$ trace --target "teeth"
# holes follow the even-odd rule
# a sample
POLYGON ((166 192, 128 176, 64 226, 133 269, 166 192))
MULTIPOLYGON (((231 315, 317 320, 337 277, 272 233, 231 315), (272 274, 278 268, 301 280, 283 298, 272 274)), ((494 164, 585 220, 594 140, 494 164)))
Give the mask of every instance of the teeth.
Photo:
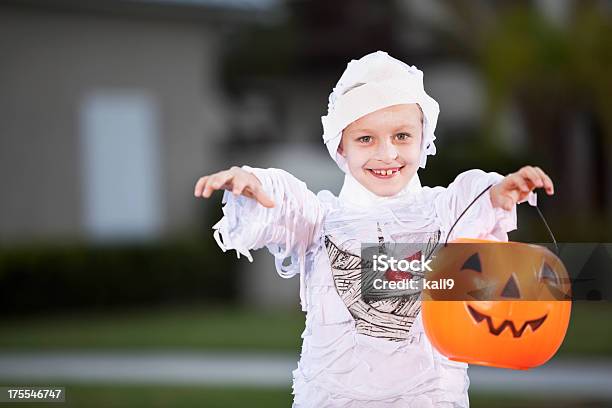
POLYGON ((372 169, 373 172, 380 175, 384 175, 389 176, 399 171, 396 169, 384 169, 378 170, 372 169))

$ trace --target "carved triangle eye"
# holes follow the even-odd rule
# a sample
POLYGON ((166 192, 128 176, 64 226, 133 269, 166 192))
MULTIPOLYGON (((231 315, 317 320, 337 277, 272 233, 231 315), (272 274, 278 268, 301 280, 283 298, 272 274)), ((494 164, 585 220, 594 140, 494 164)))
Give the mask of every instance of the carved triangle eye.
POLYGON ((460 269, 462 270, 469 269, 478 272, 482 272, 481 264, 480 259, 478 253, 474 253, 474 254, 470 256, 460 269))
POLYGON ((550 284, 557 285, 559 285, 559 278, 555 271, 552 268, 548 263, 544 262, 540 271, 540 275, 539 277, 541 281, 544 281, 550 284))
POLYGON ((518 286, 514 275, 512 275, 506 284, 501 294, 502 297, 513 298, 520 298, 520 294, 518 286))

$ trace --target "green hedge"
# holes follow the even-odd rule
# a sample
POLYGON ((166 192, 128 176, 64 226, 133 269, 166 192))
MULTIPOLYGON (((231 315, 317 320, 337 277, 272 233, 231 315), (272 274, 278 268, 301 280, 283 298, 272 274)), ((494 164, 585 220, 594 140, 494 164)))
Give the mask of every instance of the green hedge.
POLYGON ((91 246, 83 245, 32 246, 0 250, 0 315, 10 315, 61 309, 107 308, 112 306, 139 305, 199 301, 227 301, 236 299, 237 287, 235 257, 222 253, 212 240, 186 241, 136 245, 91 246))

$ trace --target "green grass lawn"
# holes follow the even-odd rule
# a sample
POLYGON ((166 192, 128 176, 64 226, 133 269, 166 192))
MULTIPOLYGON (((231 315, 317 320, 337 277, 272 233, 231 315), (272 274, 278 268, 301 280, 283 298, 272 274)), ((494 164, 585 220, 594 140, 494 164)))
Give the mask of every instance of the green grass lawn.
MULTIPOLYGON (((59 406, 69 408, 85 407, 90 408, 145 408, 169 407, 176 408, 240 408, 244 407, 255 408, 286 408, 291 406, 292 397, 290 388, 267 389, 181 386, 132 386, 110 385, 66 385, 66 404, 39 403, 31 406, 59 406)), ((486 407, 513 408, 517 407, 526 408, 570 408, 593 407, 611 407, 610 402, 600 401, 587 401, 575 399, 556 399, 552 397, 529 397, 522 395, 495 395, 470 393, 470 404, 472 408, 486 407)), ((23 403, 7 404, 0 406, 22 408, 30 405, 23 403)))
MULTIPOLYGON (((228 350, 298 352, 301 341, 300 335, 304 326, 304 315, 299 311, 255 311, 246 309, 196 306, 191 307, 155 308, 117 313, 94 313, 5 320, 0 321, 0 351, 20 349, 27 350, 108 350, 112 349, 131 350, 161 349, 176 350, 228 350)), ((601 355, 612 356, 612 303, 579 302, 574 305, 569 331, 558 356, 594 356, 601 355)))
POLYGON ((559 356, 592 356, 590 357, 603 356, 612 357, 612 303, 608 302, 590 302, 583 301, 574 303, 570 323, 566 337, 558 353, 559 356))

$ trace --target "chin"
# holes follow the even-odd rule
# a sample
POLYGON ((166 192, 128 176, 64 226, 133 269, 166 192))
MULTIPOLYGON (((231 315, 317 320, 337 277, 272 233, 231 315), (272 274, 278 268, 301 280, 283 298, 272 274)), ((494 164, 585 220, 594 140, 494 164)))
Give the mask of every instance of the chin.
POLYGON ((393 188, 395 189, 383 188, 385 189, 381 189, 373 190, 373 192, 377 195, 383 197, 390 197, 395 195, 401 191, 401 188, 393 188))
POLYGON ((408 184, 408 180, 402 175, 398 175, 399 177, 394 180, 387 180, 383 181, 377 180, 371 180, 372 176, 368 175, 363 181, 365 181, 364 185, 368 190, 377 195, 383 197, 389 197, 393 196, 397 194, 408 184))

